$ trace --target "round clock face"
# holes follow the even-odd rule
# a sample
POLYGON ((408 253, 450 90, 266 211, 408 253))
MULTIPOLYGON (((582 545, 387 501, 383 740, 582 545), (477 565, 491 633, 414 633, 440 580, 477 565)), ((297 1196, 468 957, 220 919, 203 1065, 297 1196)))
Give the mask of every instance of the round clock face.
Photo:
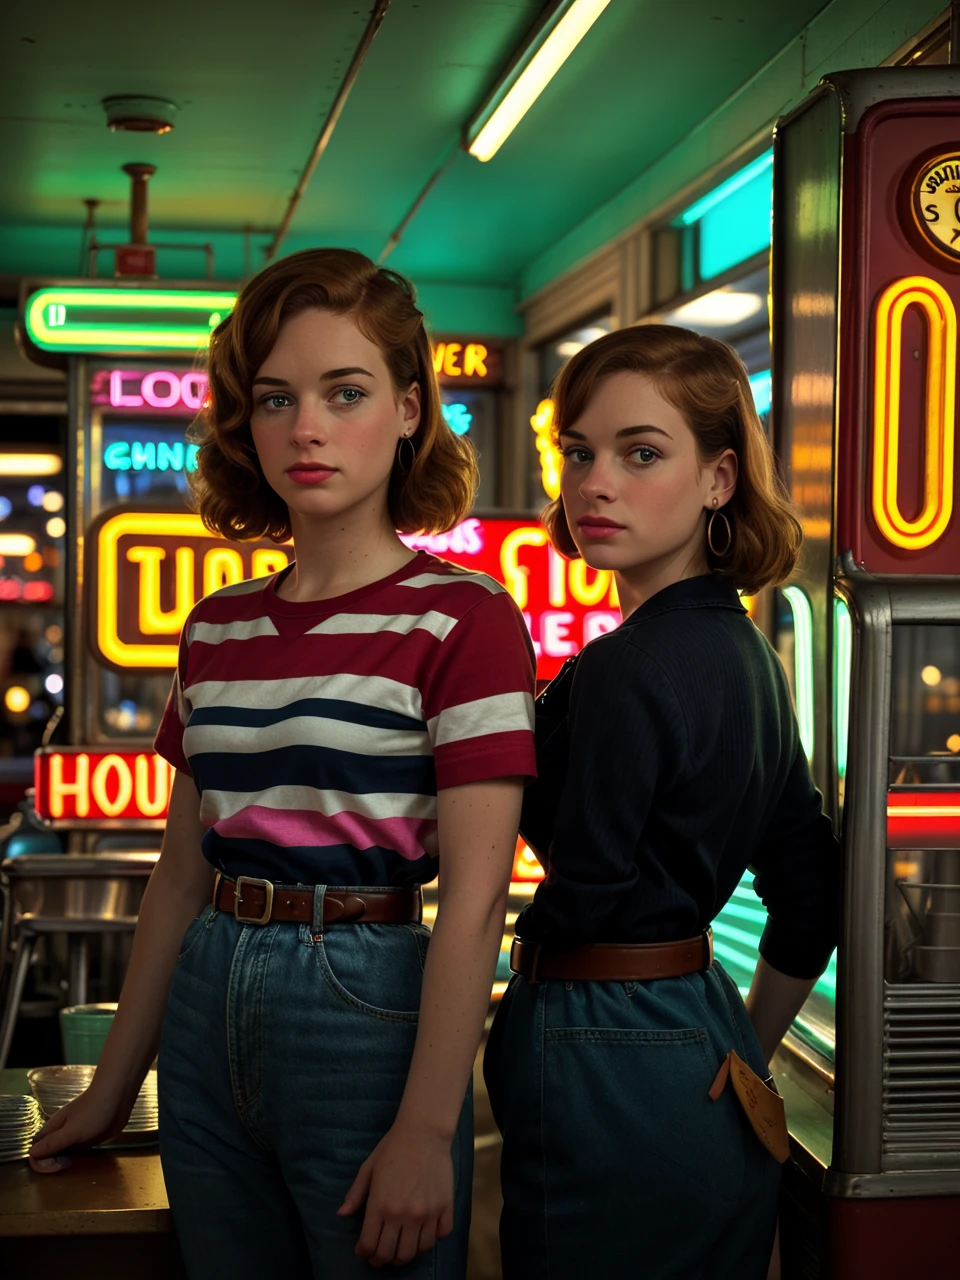
POLYGON ((911 190, 911 209, 914 221, 922 237, 941 257, 960 265, 960 147, 927 160, 913 179, 911 190))

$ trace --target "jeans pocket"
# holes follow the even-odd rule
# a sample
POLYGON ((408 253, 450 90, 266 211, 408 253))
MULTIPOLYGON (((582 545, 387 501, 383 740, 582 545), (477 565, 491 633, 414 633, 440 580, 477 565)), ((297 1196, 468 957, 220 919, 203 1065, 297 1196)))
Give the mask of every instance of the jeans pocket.
POLYGON ((177 957, 177 964, 181 963, 189 956, 209 930, 214 912, 213 904, 208 904, 197 918, 190 922, 181 942, 179 953, 177 957))
POLYGON ((583 1178, 605 1185, 611 1177, 629 1188, 649 1179, 663 1188, 695 1184, 729 1202, 737 1198, 743 1174, 743 1145, 739 1120, 723 1098, 714 1104, 707 1096, 715 1073, 707 1031, 703 1028, 656 1029, 563 1027, 546 1030, 544 1044, 544 1099, 563 1099, 562 1110, 550 1123, 551 1142, 559 1141, 561 1150, 544 1152, 549 1160, 575 1161, 583 1178))
POLYGON ((386 1020, 414 1024, 418 1021, 424 959, 430 934, 402 924, 346 924, 326 929, 322 939, 314 940, 314 952, 319 970, 329 989, 345 1004, 355 1011, 386 1020))

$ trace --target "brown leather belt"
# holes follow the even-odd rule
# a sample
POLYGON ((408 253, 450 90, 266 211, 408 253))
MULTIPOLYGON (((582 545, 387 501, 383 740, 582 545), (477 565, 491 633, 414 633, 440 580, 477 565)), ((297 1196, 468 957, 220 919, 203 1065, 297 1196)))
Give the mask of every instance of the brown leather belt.
POLYGON ((563 950, 548 948, 541 944, 515 937, 511 949, 510 966, 513 971, 529 978, 531 982, 553 979, 568 981, 644 981, 680 976, 708 969, 713 963, 713 931, 709 929, 697 937, 669 943, 631 944, 596 943, 563 950))
MULTIPOLYGON (((218 873, 214 884, 213 905, 218 910, 232 913, 240 923, 263 925, 273 922, 289 922, 312 923, 314 914, 314 889, 290 888, 263 879, 241 876, 234 882, 218 873)), ((375 923, 418 923, 422 918, 422 899, 420 890, 391 890, 364 888, 360 890, 327 890, 324 896, 323 925, 350 922, 375 923)))

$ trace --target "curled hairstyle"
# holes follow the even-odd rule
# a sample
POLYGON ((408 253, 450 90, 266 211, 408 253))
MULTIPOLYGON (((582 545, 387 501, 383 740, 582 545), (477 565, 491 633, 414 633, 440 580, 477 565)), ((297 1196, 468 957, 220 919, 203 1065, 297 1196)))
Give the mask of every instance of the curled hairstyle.
MULTIPOLYGON (((659 393, 680 412, 695 438, 700 461, 713 461, 730 448, 739 460, 735 494, 721 510, 729 519, 733 536, 728 550, 718 557, 707 547, 708 565, 715 574, 729 578, 748 595, 785 580, 795 566, 802 542, 802 527, 777 471, 772 450, 756 412, 746 369, 734 350, 724 342, 675 326, 653 324, 630 327, 604 335, 575 354, 559 373, 553 391, 555 440, 581 416, 602 379, 626 371, 650 378, 659 393)), ((546 507, 541 517, 555 548, 568 558, 579 558, 560 496, 546 507)))
POLYGON ((379 267, 358 251, 316 248, 295 254, 267 267, 244 286, 231 313, 213 331, 209 352, 209 399, 195 422, 192 437, 199 445, 196 471, 191 478, 194 501, 206 528, 229 539, 242 541, 267 537, 281 543, 292 533, 286 503, 266 482, 255 450, 250 427, 253 379, 275 344, 283 323, 313 307, 350 317, 362 334, 380 348, 398 396, 416 382, 421 392, 420 423, 410 439, 416 451, 407 471, 394 462, 388 489, 388 510, 394 526, 401 533, 448 531, 468 514, 475 496, 479 473, 473 446, 450 431, 444 422, 431 349, 411 284, 399 274, 379 267))

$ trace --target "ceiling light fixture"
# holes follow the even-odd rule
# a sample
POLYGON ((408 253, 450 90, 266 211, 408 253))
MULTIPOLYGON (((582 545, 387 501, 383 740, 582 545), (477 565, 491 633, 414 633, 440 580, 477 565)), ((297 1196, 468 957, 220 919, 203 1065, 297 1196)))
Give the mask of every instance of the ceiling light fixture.
POLYGON ((102 104, 106 113, 108 127, 113 131, 123 131, 162 134, 172 131, 179 108, 175 103, 158 97, 135 95, 114 95, 103 99, 102 104))
POLYGON ((467 150, 482 162, 490 160, 608 5, 611 0, 561 0, 551 6, 498 82, 476 115, 467 126, 464 144, 467 150))
POLYGON ((727 199, 737 191, 773 165, 773 151, 768 150, 707 193, 681 213, 679 220, 684 226, 690 226, 697 222, 709 211, 727 199))
POLYGON ((746 292, 735 292, 726 288, 713 291, 678 308, 674 314, 678 324, 696 327, 716 327, 739 324, 758 314, 763 308, 764 300, 757 294, 746 292))

